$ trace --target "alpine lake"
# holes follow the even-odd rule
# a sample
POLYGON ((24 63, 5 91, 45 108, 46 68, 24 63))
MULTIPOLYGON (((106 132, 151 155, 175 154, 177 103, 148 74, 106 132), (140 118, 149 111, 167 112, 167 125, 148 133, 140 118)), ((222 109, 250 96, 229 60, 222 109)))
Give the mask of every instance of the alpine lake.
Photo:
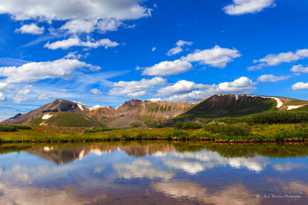
POLYGON ((86 144, 5 144, 0 146, 0 205, 7 205, 149 205, 242 205, 285 205, 289 204, 308 205, 308 145, 300 144, 227 144, 164 142, 156 141, 154 142, 117 142, 86 144))

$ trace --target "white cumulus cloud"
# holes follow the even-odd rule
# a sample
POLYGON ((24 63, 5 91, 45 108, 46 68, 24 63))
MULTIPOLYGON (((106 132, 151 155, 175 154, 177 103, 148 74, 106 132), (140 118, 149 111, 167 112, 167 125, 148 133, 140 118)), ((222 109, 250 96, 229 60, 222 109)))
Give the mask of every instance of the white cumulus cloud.
MULTIPOLYGON (((181 94, 178 94, 172 95, 166 98, 163 98, 163 100, 174 102, 183 102, 196 103, 206 99, 207 98, 215 94, 217 94, 217 90, 214 88, 210 88, 207 90, 193 90, 193 91, 181 94)), ((162 100, 161 98, 160 100, 162 100)))
POLYGON ((47 0, 1 0, 0 5, 0 14, 9 14, 13 16, 16 20, 31 20, 35 19, 46 20, 50 21, 53 20, 61 20, 84 19, 106 19, 113 18, 121 20, 137 19, 149 15, 149 10, 141 5, 138 0, 93 0, 89 1, 81 0, 70 0, 66 1, 60 0, 55 0, 51 1, 47 0))
POLYGON ((25 83, 32 82, 45 79, 62 77, 66 76, 70 74, 74 71, 81 68, 87 68, 93 70, 99 69, 99 67, 88 64, 77 59, 67 59, 63 58, 65 59, 60 59, 52 61, 40 62, 35 62, 27 63, 17 67, 13 66, 9 67, 0 67, 0 76, 4 78, 0 83, 4 84, 19 83, 25 83))
POLYGON ((178 40, 176 43, 176 47, 175 47, 171 49, 167 52, 167 55, 170 56, 178 54, 182 52, 184 47, 187 46, 193 45, 192 44, 192 42, 190 41, 178 40))
POLYGON ((292 87, 293 90, 308 90, 308 81, 307 83, 305 82, 299 82, 295 83, 292 87))
POLYGON ((70 21, 69 21, 64 24, 61 28, 61 30, 65 30, 69 32, 70 33, 74 34, 83 33, 90 33, 94 31, 95 29, 96 24, 96 20, 89 20, 79 19, 75 19, 70 21))
POLYGON ((289 78, 289 76, 279 76, 271 74, 266 74, 259 76, 257 80, 257 81, 262 82, 274 82, 281 81, 285 80, 289 78))
POLYGON ((291 68, 291 72, 295 73, 296 74, 307 74, 308 72, 308 66, 299 65, 295 65, 291 68))
POLYGON ((14 98, 13 96, 13 101, 17 103, 20 103, 26 100, 27 100, 28 95, 32 92, 32 86, 27 86, 25 87, 20 89, 16 92, 14 98))
POLYGON ((239 92, 248 91, 254 88, 254 84, 252 80, 247 77, 242 76, 242 77, 239 78, 231 82, 225 82, 221 83, 218 85, 218 89, 223 92, 239 92))
POLYGON ((249 70, 254 70, 261 69, 265 67, 277 66, 283 63, 289 63, 308 58, 308 49, 300 49, 298 50, 293 52, 293 51, 279 53, 277 54, 270 54, 260 59, 254 61, 255 65, 249 67, 249 70))
POLYGON ((233 4, 228 5, 225 7, 224 8, 225 13, 229 14, 230 15, 241 15, 251 13, 256 13, 260 12, 266 8, 273 6, 274 6, 275 0, 233 0, 233 4))
POLYGON ((4 94, 5 93, 0 92, 0 101, 4 101, 6 98, 4 94))
POLYGON ((223 48, 219 46, 215 46, 214 48, 197 51, 193 53, 186 56, 185 59, 190 62, 196 62, 214 67, 220 68, 224 68, 227 64, 231 62, 236 58, 240 57, 241 56, 238 50, 234 49, 227 48, 223 48))
POLYGON ((95 41, 91 40, 83 41, 81 40, 77 37, 73 37, 71 38, 46 44, 45 47, 52 50, 63 49, 67 49, 73 47, 79 47, 94 48, 103 47, 107 49, 108 48, 113 48, 118 46, 120 44, 118 43, 109 39, 102 39, 95 41))
POLYGON ((185 72, 191 69, 192 68, 192 64, 184 60, 180 60, 168 61, 164 61, 159 63, 155 65, 150 67, 146 67, 143 72, 143 75, 156 76, 165 76, 177 74, 185 72))
POLYGON ((71 34, 91 33, 97 30, 102 32, 115 31, 122 25, 122 22, 119 20, 113 18, 111 19, 103 19, 99 20, 95 19, 94 20, 84 19, 74 19, 66 22, 60 29, 66 31, 71 34))
POLYGON ((224 82, 216 84, 206 84, 196 83, 191 81, 181 80, 171 85, 162 88, 157 91, 156 95, 160 100, 175 101, 198 102, 216 94, 229 93, 240 93, 249 92, 254 89, 255 85, 253 81, 246 77, 242 77, 230 82, 224 82))
POLYGON ((152 66, 144 68, 143 75, 158 76, 164 76, 173 75, 185 72, 192 68, 192 63, 198 63, 209 66, 219 68, 224 68, 227 64, 231 62, 236 58, 240 57, 241 55, 239 51, 235 49, 225 48, 219 46, 215 46, 212 48, 203 50, 199 50, 189 54, 186 56, 180 58, 173 61, 163 61, 152 66))
POLYGON ((20 33, 27 34, 38 35, 43 34, 45 29, 43 27, 39 27, 37 24, 31 23, 33 24, 28 24, 22 25, 19 29, 15 30, 20 33))
MULTIPOLYGON (((83 0, 67 0, 69 1, 57 0, 52 1, 44 0, 0 0, 0 14, 9 14, 14 20, 23 22, 29 20, 39 22, 47 22, 49 23, 55 21, 62 23, 63 24, 54 30, 64 30, 72 34, 90 33, 96 31, 104 32, 117 30, 122 24, 123 21, 134 20, 150 16, 151 14, 151 9, 145 7, 141 0, 83 0)), ((36 34, 42 34, 38 30, 36 30, 36 34)), ((34 30, 34 28, 26 28, 34 30)), ((20 33, 26 33, 25 31, 20 33)))
POLYGON ((162 88, 158 91, 158 95, 161 96, 167 96, 183 94, 191 92, 195 90, 206 89, 210 87, 207 85, 202 84, 198 84, 194 82, 185 80, 181 80, 172 85, 162 88))
POLYGON ((97 89, 98 88, 94 88, 90 90, 90 93, 94 95, 100 95, 102 93, 101 90, 97 89))
POLYGON ((109 95, 118 96, 138 97, 143 96, 150 90, 158 86, 160 86, 166 83, 165 79, 158 77, 154 77, 156 78, 148 79, 143 79, 139 81, 121 81, 114 83, 112 88, 109 93, 109 95))
POLYGON ((122 22, 116 19, 104 19, 100 21, 99 21, 97 25, 98 30, 99 30, 103 32, 111 31, 115 31, 119 29, 118 28, 122 25, 122 22))

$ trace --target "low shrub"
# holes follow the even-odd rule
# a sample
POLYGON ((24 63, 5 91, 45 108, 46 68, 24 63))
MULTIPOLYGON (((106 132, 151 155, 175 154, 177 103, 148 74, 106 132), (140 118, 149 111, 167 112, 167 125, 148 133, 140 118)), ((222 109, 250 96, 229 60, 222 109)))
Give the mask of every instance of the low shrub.
POLYGON ((12 132, 17 131, 17 128, 13 126, 0 126, 0 131, 5 132, 12 132))
POLYGON ((181 130, 173 130, 172 132, 168 134, 167 139, 180 139, 178 140, 183 139, 188 139, 189 137, 189 133, 185 132, 187 131, 181 130))
POLYGON ((142 123, 140 122, 132 122, 130 125, 130 127, 135 128, 139 128, 144 127, 142 123))
POLYGON ((198 129, 202 128, 202 125, 198 123, 194 122, 177 122, 175 125, 176 128, 183 129, 198 129))
POLYGON ((29 130, 32 128, 28 126, 18 125, 0 125, 0 131, 5 132, 14 132, 20 130, 29 130))
POLYGON ((251 116, 247 118, 247 121, 252 123, 267 124, 278 124, 297 123, 303 123, 308 122, 308 112, 304 111, 277 111, 273 112, 267 112, 254 115, 251 116))
POLYGON ((116 129, 104 127, 96 127, 94 128, 90 128, 85 130, 85 133, 90 133, 103 132, 115 130, 116 129))
POLYGON ((221 123, 216 122, 213 122, 206 124, 204 127, 205 130, 215 134, 218 134, 226 136, 247 136, 250 134, 250 130, 251 130, 247 123, 243 123, 231 124, 227 124, 220 122, 221 123))
POLYGON ((285 140, 290 139, 305 140, 303 139, 308 138, 308 127, 300 129, 299 127, 296 129, 280 129, 275 135, 275 140, 279 142, 285 140))

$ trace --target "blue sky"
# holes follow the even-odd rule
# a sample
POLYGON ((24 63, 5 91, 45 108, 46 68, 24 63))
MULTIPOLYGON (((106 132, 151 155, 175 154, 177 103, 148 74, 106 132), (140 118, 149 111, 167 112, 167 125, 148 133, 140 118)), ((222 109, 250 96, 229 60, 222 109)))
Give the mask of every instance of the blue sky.
POLYGON ((180 0, 173 1, 155 0, 99 0, 87 1, 81 0, 55 1, 39 0, 1 0, 0 5, 0 78, 0 120, 20 112, 25 112, 57 98, 67 98, 90 106, 99 105, 117 106, 124 101, 132 98, 196 102, 218 93, 244 93, 293 97, 297 98, 308 99, 308 2, 304 0, 180 0))

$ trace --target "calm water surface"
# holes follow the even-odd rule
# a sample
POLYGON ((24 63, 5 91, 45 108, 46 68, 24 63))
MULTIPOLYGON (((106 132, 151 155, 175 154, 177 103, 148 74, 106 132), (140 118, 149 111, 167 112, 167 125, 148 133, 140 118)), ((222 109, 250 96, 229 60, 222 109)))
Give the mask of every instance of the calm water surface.
POLYGON ((102 144, 66 145, 8 145, 0 147, 0 205, 98 205, 102 204, 111 205, 119 204, 132 205, 167 205, 196 205, 201 204, 222 205, 297 204, 308 205, 308 146, 298 145, 230 145, 172 144, 155 142, 157 143, 102 144))

